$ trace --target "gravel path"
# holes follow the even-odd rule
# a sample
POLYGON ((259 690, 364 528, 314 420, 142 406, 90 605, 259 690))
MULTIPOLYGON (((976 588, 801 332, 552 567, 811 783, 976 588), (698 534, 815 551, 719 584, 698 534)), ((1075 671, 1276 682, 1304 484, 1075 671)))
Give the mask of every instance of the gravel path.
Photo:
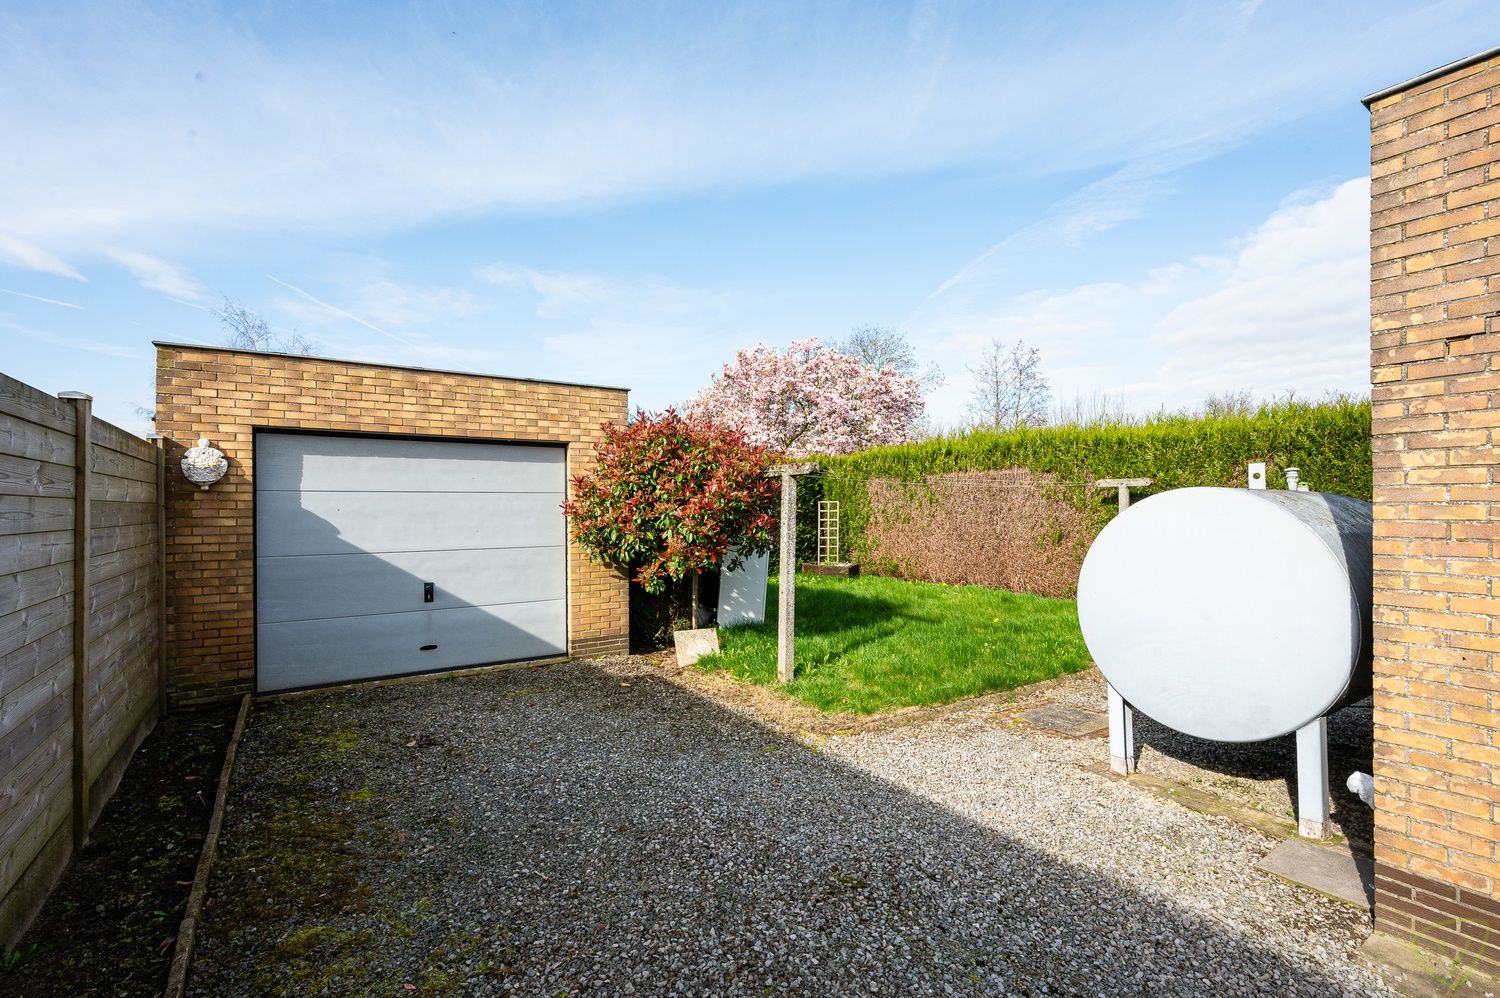
POLYGON ((194 994, 857 995, 1359 995, 1388 993, 1353 955, 1369 924, 1363 913, 1253 870, 1272 841, 1225 819, 1200 815, 1080 768, 1098 759, 1099 742, 1062 739, 1000 723, 999 708, 985 705, 888 731, 830 737, 791 738, 668 681, 652 663, 627 659, 302 698, 259 708, 241 749, 219 864, 194 969, 194 994))
MULTIPOLYGON (((1236 744, 1214 742, 1181 734, 1137 712, 1135 725, 1139 772, 1200 787, 1230 801, 1263 811, 1288 822, 1294 821, 1296 759, 1294 734, 1260 742, 1236 744)), ((1367 854, 1372 850, 1374 811, 1347 788, 1346 778, 1352 771, 1373 772, 1373 728, 1369 698, 1329 716, 1329 748, 1331 815, 1331 832, 1344 835, 1350 843, 1367 854)), ((1077 676, 1045 692, 1045 699, 1101 710, 1105 697, 1103 679, 1096 671, 1077 676)))

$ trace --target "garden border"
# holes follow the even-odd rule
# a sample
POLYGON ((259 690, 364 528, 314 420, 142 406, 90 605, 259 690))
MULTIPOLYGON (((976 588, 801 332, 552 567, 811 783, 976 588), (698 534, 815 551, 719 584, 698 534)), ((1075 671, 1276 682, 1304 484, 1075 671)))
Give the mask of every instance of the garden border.
POLYGON ((198 921, 201 916, 225 812, 229 786, 239 743, 244 733, 252 706, 252 697, 247 693, 242 698, 234 729, 226 750, 213 809, 191 890, 179 929, 164 998, 185 998, 198 921))

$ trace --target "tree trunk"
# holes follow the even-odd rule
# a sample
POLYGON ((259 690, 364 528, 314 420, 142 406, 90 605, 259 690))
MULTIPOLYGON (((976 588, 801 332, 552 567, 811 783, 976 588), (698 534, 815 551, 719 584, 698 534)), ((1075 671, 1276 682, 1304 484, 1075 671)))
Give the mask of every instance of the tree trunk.
POLYGON ((691 581, 690 614, 690 627, 695 629, 700 626, 699 603, 700 574, 694 571, 691 581))

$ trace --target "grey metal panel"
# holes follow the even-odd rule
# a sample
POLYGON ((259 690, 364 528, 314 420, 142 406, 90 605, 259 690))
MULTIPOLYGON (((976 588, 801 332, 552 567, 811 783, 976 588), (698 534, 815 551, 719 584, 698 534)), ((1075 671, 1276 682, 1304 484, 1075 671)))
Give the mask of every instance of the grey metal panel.
POLYGON ((260 558, 290 555, 391 552, 421 550, 456 550, 564 544, 566 539, 561 493, 339 492, 266 492, 257 495, 257 553, 260 558))
POLYGON ((563 600, 492 607, 470 607, 369 616, 262 624, 258 630, 258 690, 270 691, 553 655, 565 654, 566 608, 563 600), (422 652, 422 646, 433 644, 436 648, 422 652))
POLYGON ((565 451, 560 447, 528 446, 356 436, 351 437, 264 433, 257 436, 254 473, 256 492, 282 491, 545 492, 561 493, 565 487, 565 451))
POLYGON ((268 691, 566 653, 566 524, 560 508, 565 490, 565 452, 559 448, 371 437, 264 434, 257 438, 256 479, 257 609, 257 688, 268 691), (434 585, 434 602, 424 603, 423 584, 434 585))
MULTIPOLYGON (((721 574, 716 624, 721 627, 764 623, 768 580, 769 553, 744 558, 740 568, 734 571, 723 570, 721 574)), ((732 548, 725 558, 726 565, 733 553, 732 548)))
POLYGON ((257 618, 261 623, 510 603, 565 599, 566 577, 564 548, 550 547, 406 552, 381 555, 359 553, 266 558, 260 561, 257 583, 257 618), (422 583, 434 582, 434 602, 424 605, 422 583))

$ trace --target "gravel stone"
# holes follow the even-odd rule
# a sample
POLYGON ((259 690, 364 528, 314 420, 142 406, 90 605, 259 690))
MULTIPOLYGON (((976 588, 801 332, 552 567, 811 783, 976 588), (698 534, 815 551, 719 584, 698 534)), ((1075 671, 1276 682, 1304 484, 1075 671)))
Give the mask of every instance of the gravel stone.
POLYGON ((1062 739, 1007 722, 1008 705, 963 706, 904 727, 837 736, 789 734, 672 681, 653 661, 625 658, 302 697, 259 706, 240 750, 222 847, 193 974, 195 995, 402 993, 557 995, 1375 995, 1391 993, 1354 953, 1371 926, 1367 914, 1253 869, 1275 842, 1225 818, 1201 815, 1082 768, 1101 758, 1101 741, 1062 739))

